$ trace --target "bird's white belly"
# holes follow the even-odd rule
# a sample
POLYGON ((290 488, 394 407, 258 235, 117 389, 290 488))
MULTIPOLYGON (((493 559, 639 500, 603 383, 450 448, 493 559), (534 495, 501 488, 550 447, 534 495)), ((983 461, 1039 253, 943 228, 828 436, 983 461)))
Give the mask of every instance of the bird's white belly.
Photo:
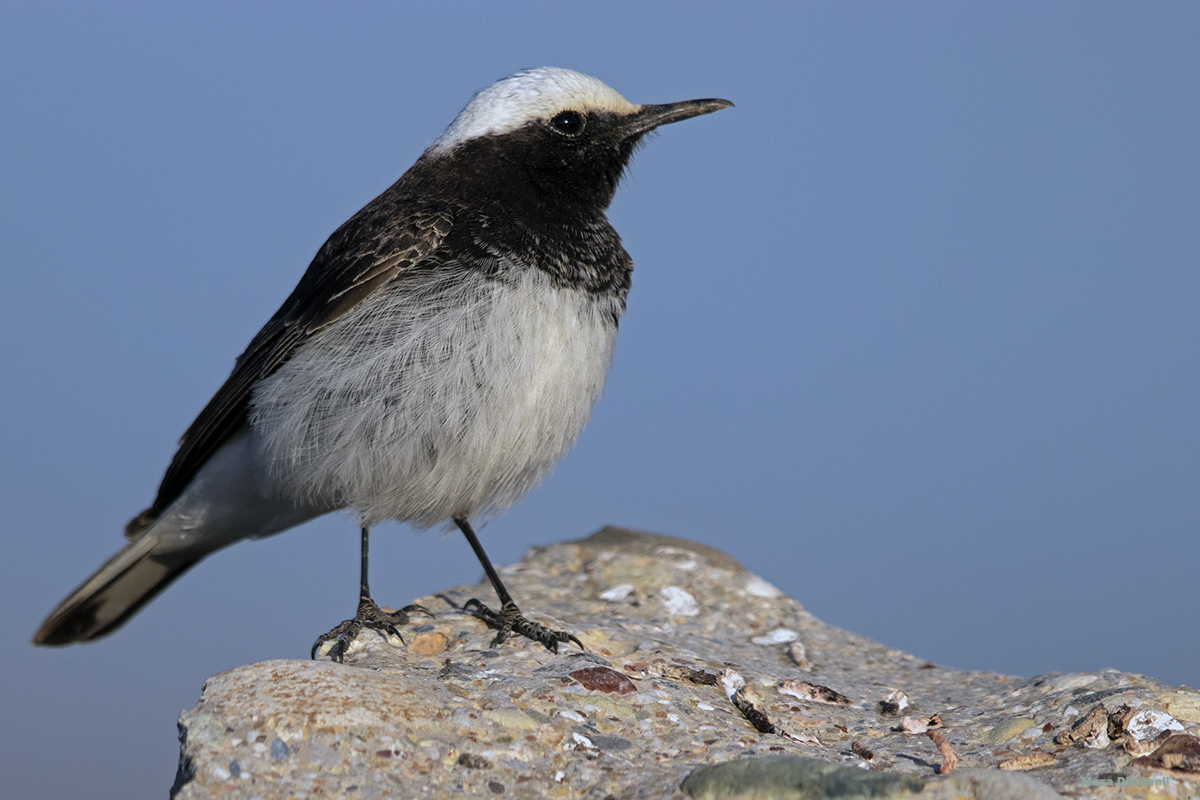
POLYGON ((254 435, 275 487, 294 503, 353 508, 367 526, 390 518, 428 526, 455 516, 473 517, 507 507, 540 481, 574 443, 601 392, 614 347, 622 301, 555 286, 537 269, 512 270, 505 280, 488 280, 476 271, 443 267, 439 270, 413 274, 371 296, 345 317, 311 337, 282 368, 255 388, 251 418, 254 435))

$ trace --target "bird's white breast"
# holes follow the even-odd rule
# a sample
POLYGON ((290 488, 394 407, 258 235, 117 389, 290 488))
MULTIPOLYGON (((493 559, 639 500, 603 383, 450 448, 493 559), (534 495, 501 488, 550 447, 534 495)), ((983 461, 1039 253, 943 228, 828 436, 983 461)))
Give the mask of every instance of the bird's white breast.
POLYGON ((512 268, 503 280, 486 279, 480 272, 451 266, 409 275, 365 300, 348 315, 310 338, 284 366, 255 389, 251 417, 255 438, 277 489, 295 502, 354 508, 367 525, 394 518, 427 527, 457 515, 471 517, 508 507, 541 480, 574 443, 601 392, 613 351, 621 301, 554 286, 540 270, 512 268))

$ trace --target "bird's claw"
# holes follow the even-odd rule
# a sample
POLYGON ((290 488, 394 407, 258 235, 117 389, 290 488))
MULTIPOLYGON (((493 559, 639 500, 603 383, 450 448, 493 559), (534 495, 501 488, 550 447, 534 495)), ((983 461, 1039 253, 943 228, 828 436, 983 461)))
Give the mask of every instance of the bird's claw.
POLYGON ((317 638, 312 647, 310 658, 315 660, 320 649, 326 642, 334 642, 328 653, 331 660, 338 663, 342 663, 351 643, 355 640, 364 627, 373 628, 385 634, 395 635, 403 643, 403 638, 397 626, 409 624, 409 613, 423 613, 432 617, 431 612, 419 605, 409 605, 398 611, 389 613, 384 611, 369 597, 360 597, 357 613, 354 618, 342 622, 326 633, 317 638))
POLYGON ((540 643, 552 652, 557 653, 559 643, 573 642, 581 651, 587 651, 576 636, 566 631, 552 629, 544 625, 528 620, 513 602, 504 603, 499 613, 493 611, 476 598, 471 598, 462 607, 463 611, 469 613, 497 630, 497 634, 491 643, 492 648, 499 645, 514 633, 540 643))

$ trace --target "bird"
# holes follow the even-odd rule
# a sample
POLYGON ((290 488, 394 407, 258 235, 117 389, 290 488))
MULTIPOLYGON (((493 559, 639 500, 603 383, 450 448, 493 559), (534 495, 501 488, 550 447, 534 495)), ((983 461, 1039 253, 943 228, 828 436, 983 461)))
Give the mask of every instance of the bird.
POLYGON ((360 596, 356 614, 319 637, 311 649, 340 662, 364 627, 396 635, 419 605, 386 612, 373 601, 368 582, 369 535, 374 526, 392 519, 420 528, 456 526, 467 538, 501 603, 497 612, 474 597, 461 607, 497 631, 493 646, 517 633, 557 653, 559 642, 583 647, 576 635, 532 622, 521 612, 479 542, 475 526, 512 505, 543 479, 574 444, 606 382, 634 265, 605 213, 636 149, 660 126, 730 107, 728 100, 714 98, 638 106, 595 78, 565 68, 541 67, 511 74, 478 92, 400 179, 339 227, 320 248, 294 290, 236 360, 231 374, 184 433, 151 504, 126 526, 127 543, 51 612, 32 640, 39 646, 95 641, 113 632, 204 557, 242 539, 266 537, 333 511, 351 511, 360 527, 360 596))

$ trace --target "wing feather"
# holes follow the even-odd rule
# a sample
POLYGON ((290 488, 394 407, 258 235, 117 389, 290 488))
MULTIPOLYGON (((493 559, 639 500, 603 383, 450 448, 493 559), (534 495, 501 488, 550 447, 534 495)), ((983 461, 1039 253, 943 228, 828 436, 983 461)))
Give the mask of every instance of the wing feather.
POLYGON ((454 218, 454 209, 449 206, 411 203, 389 191, 379 197, 339 228, 320 249, 293 292, 238 358, 231 374, 180 439, 179 447, 162 480, 154 503, 127 525, 127 535, 133 536, 146 528, 177 498, 217 449, 245 423, 254 386, 285 363, 307 338, 338 319, 401 273, 410 270, 436 250, 448 235, 454 218))

